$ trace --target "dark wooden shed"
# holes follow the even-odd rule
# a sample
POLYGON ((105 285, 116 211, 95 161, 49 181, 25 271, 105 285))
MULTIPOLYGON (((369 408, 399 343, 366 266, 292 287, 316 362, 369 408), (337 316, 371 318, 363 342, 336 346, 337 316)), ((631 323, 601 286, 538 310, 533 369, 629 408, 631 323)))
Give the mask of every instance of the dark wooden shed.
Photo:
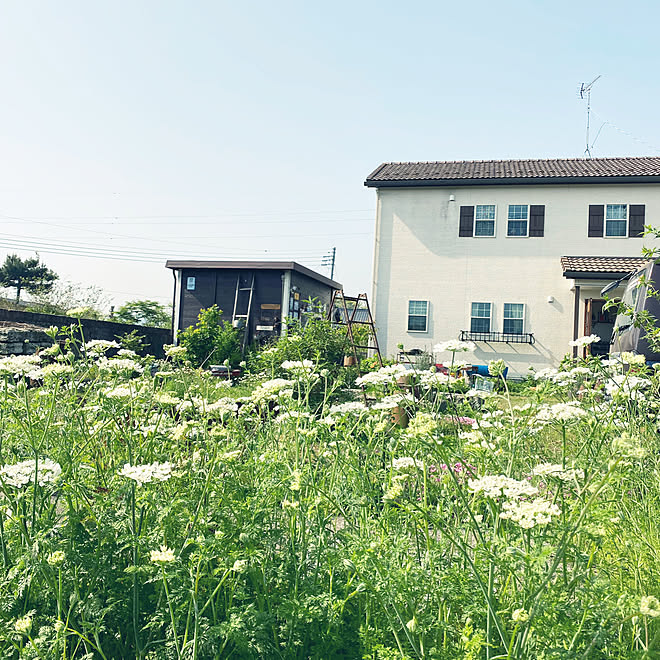
POLYGON ((174 273, 173 328, 175 340, 178 332, 196 323, 200 310, 216 305, 222 310, 224 319, 233 323, 234 327, 246 328, 245 342, 262 341, 286 333, 287 318, 301 319, 309 306, 308 301, 312 300, 328 309, 333 290, 342 289, 342 285, 295 262, 243 261, 189 261, 169 260, 166 264, 174 273))

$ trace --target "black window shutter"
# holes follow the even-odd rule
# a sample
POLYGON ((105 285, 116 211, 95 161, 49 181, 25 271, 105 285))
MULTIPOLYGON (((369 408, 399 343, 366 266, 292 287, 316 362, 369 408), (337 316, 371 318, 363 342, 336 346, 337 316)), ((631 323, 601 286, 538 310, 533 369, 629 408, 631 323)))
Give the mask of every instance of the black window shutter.
POLYGON ((644 231, 645 217, 645 204, 631 204, 629 207, 629 213, 628 236, 631 237, 641 237, 644 231))
POLYGON ((604 205, 589 205, 589 214, 588 237, 603 237, 604 231, 604 205))
POLYGON ((544 237, 544 229, 545 205, 530 205, 530 216, 529 237, 544 237))
POLYGON ((459 237, 473 237, 474 217, 474 206, 460 206, 459 237))

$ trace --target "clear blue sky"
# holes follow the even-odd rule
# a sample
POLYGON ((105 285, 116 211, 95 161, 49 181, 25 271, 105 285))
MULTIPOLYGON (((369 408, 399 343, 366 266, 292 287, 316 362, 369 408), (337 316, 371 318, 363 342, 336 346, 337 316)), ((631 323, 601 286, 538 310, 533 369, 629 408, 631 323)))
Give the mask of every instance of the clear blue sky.
POLYGON ((603 74, 593 90, 593 136, 607 119, 593 150, 594 155, 660 155, 658 9, 655 3, 571 2, 311 2, 119 0, 5 1, 0 12, 0 258, 13 250, 27 256, 39 244, 42 259, 65 278, 104 287, 118 303, 129 298, 171 299, 172 279, 163 262, 168 257, 295 259, 315 267, 333 246, 338 247, 336 277, 352 293, 370 290, 375 194, 362 186, 365 177, 382 161, 582 156, 584 149, 585 104, 578 97, 579 85, 603 74), (150 255, 151 263, 49 253, 46 246, 58 245, 61 252, 150 255))

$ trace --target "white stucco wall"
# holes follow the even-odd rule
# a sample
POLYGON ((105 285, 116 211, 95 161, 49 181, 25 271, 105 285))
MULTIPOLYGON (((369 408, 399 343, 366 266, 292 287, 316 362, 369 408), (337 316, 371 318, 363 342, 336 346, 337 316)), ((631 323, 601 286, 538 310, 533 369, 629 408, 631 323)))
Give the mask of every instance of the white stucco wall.
MULTIPOLYGON (((469 330, 471 302, 488 302, 492 304, 492 331, 502 331, 504 303, 525 303, 524 333, 534 333, 536 344, 479 343, 472 360, 476 365, 502 357, 515 375, 525 375, 531 365, 536 369, 557 364, 568 350, 568 341, 573 338, 574 304, 573 281, 563 278, 560 256, 641 256, 642 244, 649 244, 649 238, 588 238, 587 233, 589 204, 646 204, 646 225, 660 216, 660 184, 580 185, 473 186, 430 188, 385 188, 378 190, 373 287, 372 297, 381 348, 389 356, 396 354, 399 342, 407 349, 418 348, 429 350, 439 341, 458 337, 461 330, 469 330), (506 237, 508 204, 545 204, 544 237, 533 238, 506 237), (496 237, 458 237, 460 205, 496 204, 496 237), (407 332, 408 300, 428 300, 430 304, 428 332, 407 332)), ((578 335, 582 334, 583 320, 581 315, 578 335)))

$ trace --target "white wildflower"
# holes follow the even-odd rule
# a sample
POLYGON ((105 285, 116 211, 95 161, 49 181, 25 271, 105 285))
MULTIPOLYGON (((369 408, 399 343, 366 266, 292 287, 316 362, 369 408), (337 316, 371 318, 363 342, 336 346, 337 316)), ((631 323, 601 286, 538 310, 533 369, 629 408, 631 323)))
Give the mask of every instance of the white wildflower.
POLYGON ((382 367, 376 371, 367 373, 362 376, 357 378, 355 382, 356 386, 369 385, 381 385, 395 382, 401 376, 411 371, 404 366, 406 365, 396 364, 382 367))
POLYGON ((169 462, 161 463, 155 462, 151 464, 137 465, 131 466, 127 462, 119 472, 120 475, 135 481, 138 486, 141 486, 152 481, 167 481, 171 476, 172 467, 169 462))
POLYGON ((332 414, 342 415, 351 413, 360 414, 367 411, 367 407, 362 402, 354 401, 348 401, 340 404, 336 404, 330 407, 329 413, 332 414))
POLYGON ((513 498, 524 496, 531 496, 538 493, 538 489, 525 481, 519 481, 503 475, 488 475, 475 479, 469 479, 468 485, 469 490, 474 493, 483 493, 484 496, 492 498, 498 498, 503 496, 513 498))
POLYGON ((565 482, 573 481, 584 478, 584 470, 573 468, 564 468, 561 464, 542 463, 533 468, 532 473, 533 475, 538 476, 553 477, 565 482))
POLYGON ((40 459, 37 463, 33 458, 13 465, 5 465, 0 468, 0 474, 4 482, 9 485, 17 488, 21 488, 35 481, 35 468, 37 472, 36 477, 37 483, 41 486, 55 481, 61 474, 61 466, 57 463, 49 459, 40 459))
POLYGON ((474 352, 476 349, 476 345, 470 341, 466 342, 454 339, 452 339, 437 344, 433 346, 433 353, 452 352, 474 352))
POLYGON ((580 347, 589 345, 598 342, 602 339, 600 337, 592 333, 591 335, 578 338, 569 342, 569 346, 574 347, 580 347))
POLYGON ((85 343, 84 347, 86 352, 92 354, 98 354, 100 355, 112 349, 120 349, 120 344, 115 341, 101 340, 92 340, 85 343))
POLYGON ((402 472, 413 473, 421 469, 421 465, 418 465, 413 457, 402 457, 392 460, 392 466, 395 471, 402 472))
POLYGON ((152 550, 150 554, 150 558, 152 562, 163 565, 164 564, 173 562, 175 559, 174 551, 166 546, 165 545, 161 545, 159 550, 152 550))
POLYGON ((552 520, 552 516, 559 516, 561 512, 560 508, 556 505, 541 498, 538 498, 531 501, 505 501, 502 505, 502 510, 500 513, 500 518, 509 519, 526 529, 532 528, 538 525, 544 525, 549 524, 552 520))
POLYGON ((548 423, 555 421, 564 423, 574 421, 587 415, 587 412, 579 406, 578 402, 569 402, 565 403, 559 403, 551 405, 544 405, 540 407, 537 413, 537 420, 548 423))

